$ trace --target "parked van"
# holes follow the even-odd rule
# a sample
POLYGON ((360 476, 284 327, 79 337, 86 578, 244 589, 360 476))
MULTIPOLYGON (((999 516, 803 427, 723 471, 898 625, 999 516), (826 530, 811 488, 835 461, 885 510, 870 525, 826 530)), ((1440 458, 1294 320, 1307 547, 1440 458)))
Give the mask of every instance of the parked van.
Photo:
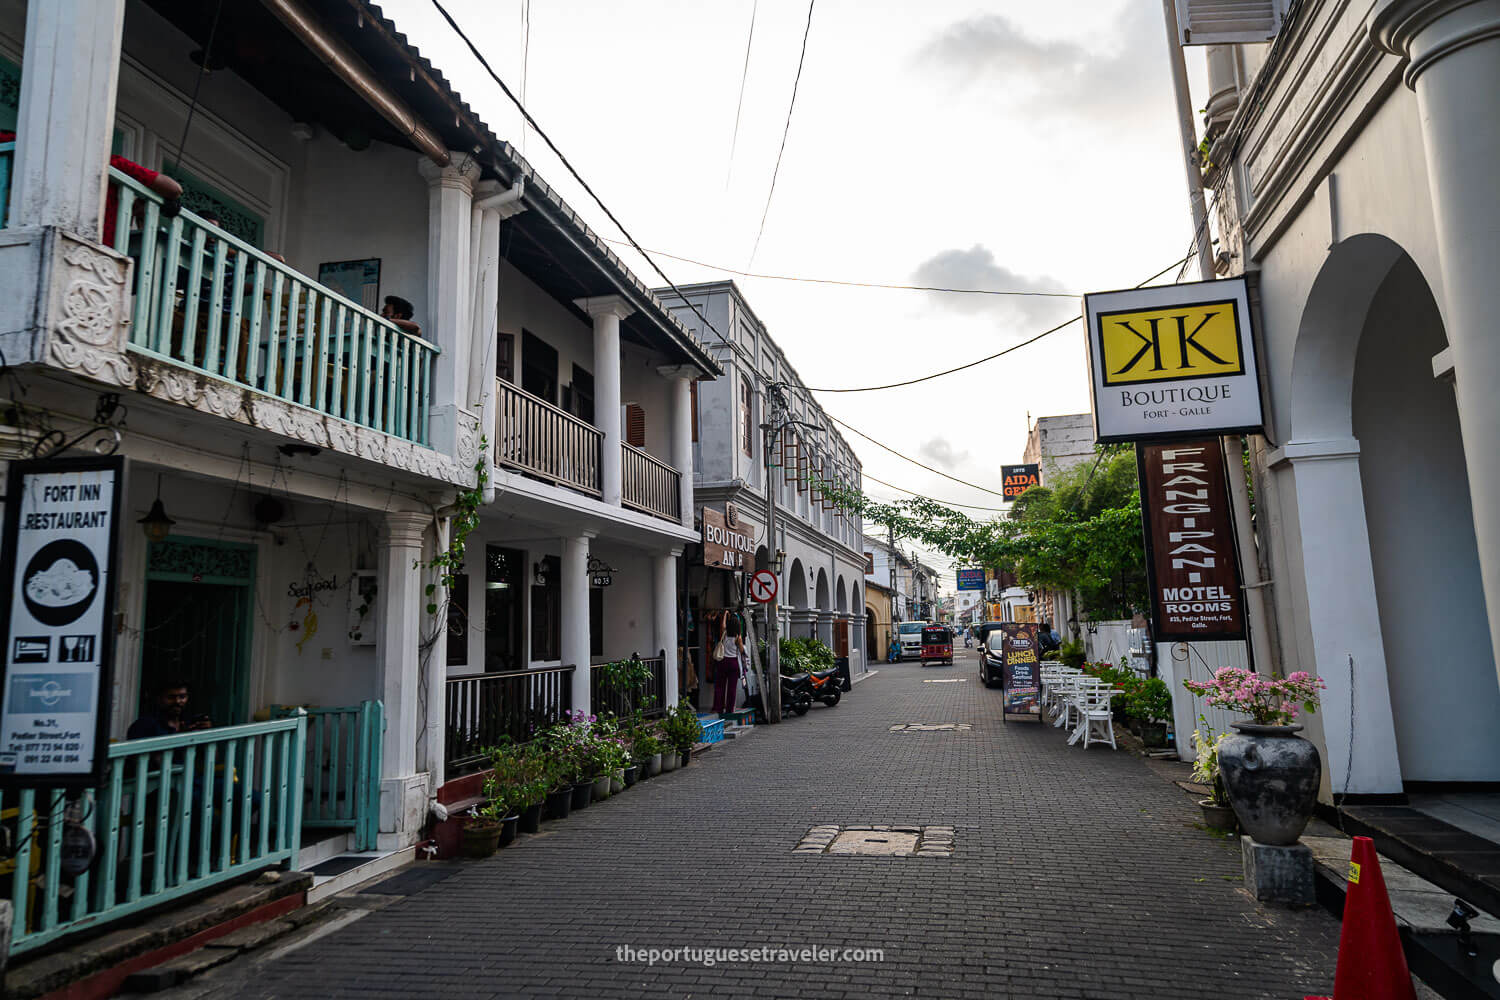
POLYGON ((922 651, 922 633, 923 627, 931 623, 925 620, 920 621, 900 622, 896 626, 901 648, 901 659, 921 659, 922 651))

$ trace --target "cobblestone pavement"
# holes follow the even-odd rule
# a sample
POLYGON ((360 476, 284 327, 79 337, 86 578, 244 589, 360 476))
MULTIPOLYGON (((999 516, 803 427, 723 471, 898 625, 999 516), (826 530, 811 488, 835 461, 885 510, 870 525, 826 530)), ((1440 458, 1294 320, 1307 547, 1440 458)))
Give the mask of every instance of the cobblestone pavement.
POLYGON ((430 888, 380 909, 274 961, 243 959, 209 975, 192 989, 193 996, 294 997, 875 997, 1292 998, 1331 991, 1339 926, 1325 912, 1261 908, 1241 890, 1238 845, 1205 833, 1193 800, 1133 756, 1108 749, 1067 747, 1061 730, 998 720, 999 693, 978 683, 976 663, 964 653, 953 667, 885 664, 838 705, 716 748, 689 766, 587 809, 430 888), (866 856, 792 852, 814 826, 952 827, 952 856, 866 856), (715 964, 680 959, 654 965, 617 961, 618 946, 641 948, 883 948, 883 960, 715 964), (971 729, 892 731, 893 725, 963 723, 971 729))

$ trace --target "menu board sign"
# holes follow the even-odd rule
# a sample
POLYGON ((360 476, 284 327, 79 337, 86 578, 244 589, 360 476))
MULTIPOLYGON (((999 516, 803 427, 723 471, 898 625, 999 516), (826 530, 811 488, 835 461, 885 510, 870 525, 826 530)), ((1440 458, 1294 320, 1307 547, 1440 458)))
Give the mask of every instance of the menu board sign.
POLYGON ((108 714, 104 701, 111 684, 113 590, 124 463, 123 457, 18 461, 10 464, 0 574, 10 587, 0 638, 6 668, 0 699, 0 787, 93 786, 102 778, 106 755, 108 714))
POLYGON ((1002 645, 1002 720, 1005 715, 1029 715, 1041 719, 1040 679, 1039 672, 1039 626, 1033 623, 1005 622, 997 626, 1003 636, 1002 645))

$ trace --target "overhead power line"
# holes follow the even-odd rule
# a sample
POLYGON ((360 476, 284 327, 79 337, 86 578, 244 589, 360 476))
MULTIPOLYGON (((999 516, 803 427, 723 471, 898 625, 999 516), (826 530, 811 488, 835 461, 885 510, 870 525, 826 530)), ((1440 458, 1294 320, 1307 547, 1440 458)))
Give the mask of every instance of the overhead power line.
POLYGON ((728 191, 731 180, 738 134, 740 126, 743 101, 748 75, 748 71, 756 17, 758 10, 758 0, 753 4, 742 71, 742 78, 737 103, 734 127, 726 172, 726 179, 725 190, 728 191))
POLYGON ((1001 508, 961 503, 958 502, 927 497, 922 493, 892 484, 873 476, 861 469, 861 477, 869 480, 894 490, 914 496, 932 500, 945 506, 956 507, 985 511, 1003 513, 1008 513, 1009 508, 1001 508))
MULTIPOLYGON (((849 287, 1000 296, 1064 298, 1074 299, 1081 298, 1080 293, 950 287, 834 279, 753 272, 705 262, 692 258, 652 249, 651 254, 710 269, 740 276, 752 278, 833 285, 849 287)), ((624 241, 601 237, 607 242, 622 246, 631 245, 624 241)))
POLYGON ((1005 500, 1003 493, 967 481, 951 475, 898 452, 874 438, 855 428, 831 414, 826 414, 828 419, 892 454, 935 474, 951 480, 967 487, 998 496, 1005 500))
POLYGON ((762 237, 774 194, 777 179, 789 132, 807 49, 807 45, 816 0, 810 0, 800 55, 781 142, 760 224, 750 258, 752 265, 762 237))

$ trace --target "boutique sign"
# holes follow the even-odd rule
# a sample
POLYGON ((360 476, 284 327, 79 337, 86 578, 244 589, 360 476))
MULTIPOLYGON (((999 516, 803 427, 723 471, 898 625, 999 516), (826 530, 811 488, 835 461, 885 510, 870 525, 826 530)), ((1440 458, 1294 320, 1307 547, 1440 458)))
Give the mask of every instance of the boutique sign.
POLYGON ((1154 640, 1237 640, 1245 637, 1245 618, 1235 538, 1229 505, 1226 469, 1219 440, 1213 438, 1166 444, 1138 445, 1137 450, 1143 525, 1146 540, 1148 586, 1152 602, 1152 631, 1154 640))
POLYGON ((739 515, 734 505, 730 502, 723 513, 706 506, 702 508, 702 547, 705 566, 739 572, 753 567, 760 527, 739 515))
POLYGON ((1085 309, 1096 439, 1101 443, 1254 432, 1262 429, 1263 419, 1259 381, 1245 279, 1237 278, 1085 295, 1085 309))
POLYGON ((18 461, 10 464, 0 572, 11 593, 0 621, 0 646, 6 673, 0 698, 0 787, 92 786, 102 779, 107 743, 106 696, 111 684, 112 622, 118 520, 124 474, 123 457, 18 461))

